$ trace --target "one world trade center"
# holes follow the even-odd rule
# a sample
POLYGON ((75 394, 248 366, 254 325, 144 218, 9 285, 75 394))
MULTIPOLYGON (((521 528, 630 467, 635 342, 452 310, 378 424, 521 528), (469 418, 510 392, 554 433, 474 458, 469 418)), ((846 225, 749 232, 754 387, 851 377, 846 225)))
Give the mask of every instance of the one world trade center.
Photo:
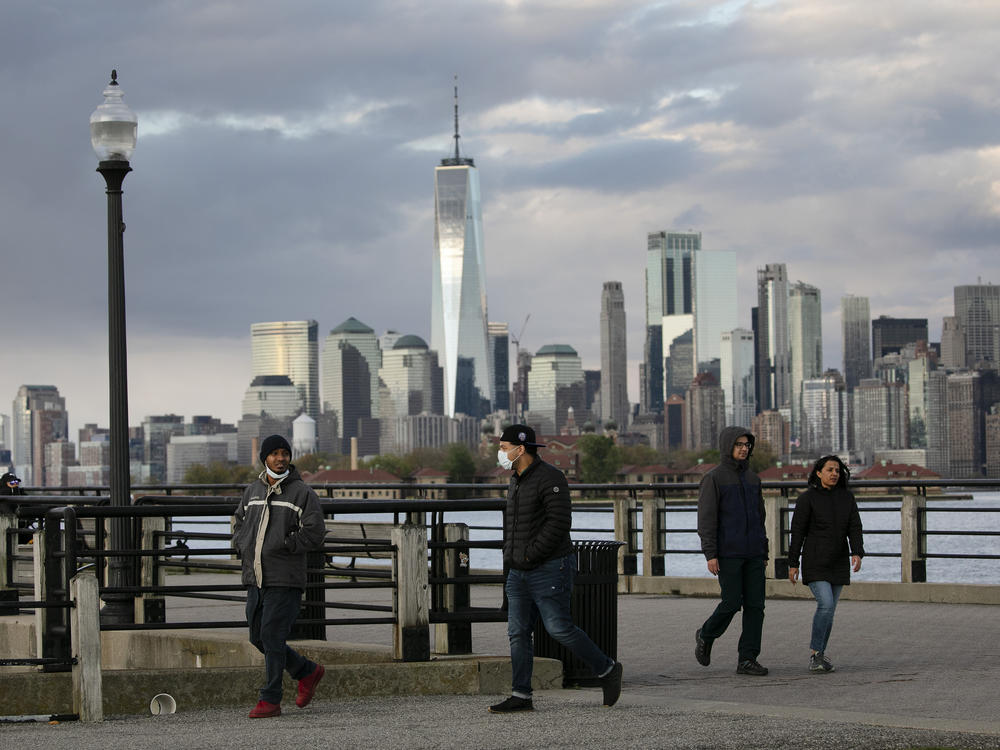
POLYGON ((435 171, 435 232, 433 262, 431 348, 437 351, 444 376, 444 411, 449 417, 460 413, 479 418, 490 412, 493 401, 492 370, 487 332, 487 306, 479 177, 473 159, 459 156, 457 85, 455 91, 455 114, 454 155, 443 159, 435 171))

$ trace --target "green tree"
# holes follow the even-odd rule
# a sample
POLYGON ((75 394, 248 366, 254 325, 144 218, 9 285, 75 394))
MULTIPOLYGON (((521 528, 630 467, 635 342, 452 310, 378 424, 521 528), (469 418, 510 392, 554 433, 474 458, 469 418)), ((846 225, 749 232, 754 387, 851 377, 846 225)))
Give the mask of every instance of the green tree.
POLYGON ((326 452, 315 452, 295 457, 293 462, 296 467, 302 474, 309 473, 313 473, 331 464, 331 457, 326 452))
POLYGON ((619 446, 619 450, 622 458, 623 465, 634 465, 645 466, 665 463, 666 459, 664 455, 647 445, 643 444, 635 444, 637 445, 619 446))
POLYGON ((247 484, 255 479, 258 473, 254 467, 234 465, 223 462, 213 462, 207 466, 199 464, 189 467, 185 473, 183 483, 188 484, 247 484))
POLYGON ((379 469, 390 473, 402 479, 413 475, 419 468, 418 464, 413 460, 412 454, 405 456, 400 456, 389 454, 374 457, 370 460, 363 462, 364 468, 379 469))
POLYGON ((580 460, 580 468, 581 478, 584 483, 601 483, 614 481, 618 471, 622 465, 621 451, 611 438, 594 434, 582 435, 577 443, 581 455, 580 460))
POLYGON ((758 473, 776 464, 778 457, 769 444, 765 441, 756 441, 749 462, 750 469, 756 473, 758 473))
POLYGON ((452 443, 446 447, 445 456, 445 470, 448 474, 448 481, 452 483, 470 483, 474 481, 476 469, 476 464, 474 456, 465 445, 458 443, 452 443))

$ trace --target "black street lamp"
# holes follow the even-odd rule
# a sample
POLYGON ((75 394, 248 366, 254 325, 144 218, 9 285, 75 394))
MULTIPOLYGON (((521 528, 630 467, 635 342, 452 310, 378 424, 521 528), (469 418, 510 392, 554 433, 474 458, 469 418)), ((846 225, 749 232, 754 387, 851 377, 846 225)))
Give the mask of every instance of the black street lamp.
MULTIPOLYGON (((124 265, 122 198, 122 186, 125 176, 131 169, 128 161, 135 148, 137 133, 137 118, 123 101, 123 94, 117 82, 117 72, 113 69, 110 82, 103 92, 104 100, 90 116, 91 143, 100 161, 97 170, 104 177, 107 187, 108 224, 108 300, 109 334, 110 455, 110 500, 112 506, 124 507, 131 504, 128 428, 124 265)), ((134 623, 134 598, 128 594, 106 594, 101 614, 102 622, 115 624, 134 623)), ((125 588, 132 584, 131 565, 128 559, 120 556, 111 556, 109 566, 109 588, 125 588)), ((111 518, 110 548, 113 552, 130 547, 129 519, 122 517, 111 518)))

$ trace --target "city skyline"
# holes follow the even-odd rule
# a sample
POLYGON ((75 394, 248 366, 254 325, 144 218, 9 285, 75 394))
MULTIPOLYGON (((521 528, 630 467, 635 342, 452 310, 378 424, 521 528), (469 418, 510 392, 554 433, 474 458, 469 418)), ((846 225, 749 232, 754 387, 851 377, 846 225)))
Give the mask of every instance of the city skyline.
POLYGON ((630 401, 639 402, 638 367, 643 351, 643 244, 647 233, 667 228, 702 231, 706 249, 736 252, 740 327, 749 328, 756 268, 786 263, 789 277, 821 289, 824 368, 841 368, 839 301, 845 293, 869 298, 872 317, 928 318, 930 339, 940 341, 942 317, 954 315, 953 287, 998 280, 998 152, 992 72, 981 66, 998 42, 1000 10, 964 2, 878 9, 867 3, 593 3, 586 6, 483 4, 462 13, 433 1, 411 9, 380 3, 322 9, 292 1, 277 12, 248 1, 238 12, 209 2, 190 12, 140 7, 96 21, 75 7, 60 13, 18 0, 0 9, 0 23, 14 33, 0 90, 32 117, 5 122, 5 169, 0 179, 3 272, 0 293, 9 323, 0 389, 10 400, 22 384, 55 384, 69 405, 71 427, 107 420, 105 213, 86 123, 113 66, 139 122, 139 138, 124 196, 130 425, 153 413, 207 414, 233 421, 249 381, 249 325, 258 321, 317 319, 321 336, 352 315, 380 333, 391 328, 430 339, 426 288, 433 242, 432 167, 450 153, 452 77, 457 71, 462 86, 464 147, 481 168, 489 317, 516 327, 531 313, 521 346, 530 352, 558 342, 574 346, 587 370, 599 368, 599 289, 607 279, 621 279, 626 306, 630 401), (279 292, 266 298, 245 291, 265 284, 279 292))

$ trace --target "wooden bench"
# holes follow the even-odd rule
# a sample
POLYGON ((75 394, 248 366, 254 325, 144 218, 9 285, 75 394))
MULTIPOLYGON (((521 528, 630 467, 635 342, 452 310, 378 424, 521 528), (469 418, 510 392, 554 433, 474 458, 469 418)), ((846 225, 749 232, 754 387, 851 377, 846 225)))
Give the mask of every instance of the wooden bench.
POLYGON ((391 542, 391 531, 395 524, 384 522, 362 522, 325 520, 326 534, 324 546, 336 548, 336 551, 324 551, 327 568, 339 571, 346 570, 356 570, 357 559, 392 559, 394 553, 391 542), (333 560, 337 558, 350 558, 350 562, 345 566, 335 564, 333 560))

